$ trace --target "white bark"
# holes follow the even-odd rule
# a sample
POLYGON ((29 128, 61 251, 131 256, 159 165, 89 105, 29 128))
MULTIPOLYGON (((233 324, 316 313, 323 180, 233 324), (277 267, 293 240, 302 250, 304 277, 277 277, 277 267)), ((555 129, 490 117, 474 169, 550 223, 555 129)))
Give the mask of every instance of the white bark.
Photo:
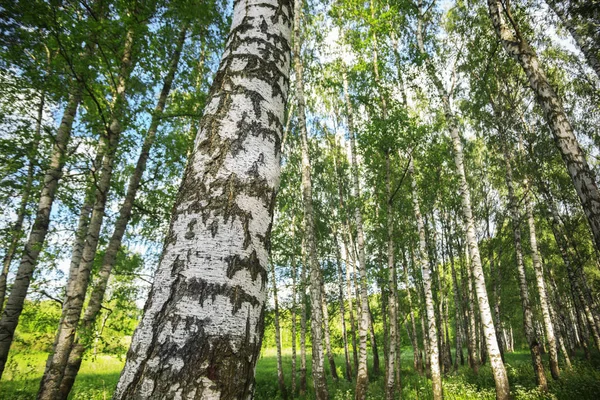
POLYGON ((173 214, 162 257, 142 320, 134 335, 128 356, 113 399, 201 398, 206 399, 232 398, 249 399, 253 396, 255 364, 259 354, 263 330, 270 234, 274 199, 279 177, 279 156, 290 65, 289 45, 292 11, 290 3, 273 0, 268 1, 238 0, 234 4, 230 35, 204 113, 192 155, 188 163, 173 214))
POLYGON ((443 396, 439 351, 439 342, 432 289, 432 276, 430 268, 425 235, 425 228, 420 209, 416 179, 415 179, 412 159, 411 158, 409 169, 412 179, 412 192, 413 208, 415 216, 419 238, 419 250, 417 253, 417 259, 421 269, 423 282, 425 302, 425 308, 427 320, 427 325, 426 332, 428 336, 430 365, 432 381, 433 397, 436 400, 441 400, 443 396))

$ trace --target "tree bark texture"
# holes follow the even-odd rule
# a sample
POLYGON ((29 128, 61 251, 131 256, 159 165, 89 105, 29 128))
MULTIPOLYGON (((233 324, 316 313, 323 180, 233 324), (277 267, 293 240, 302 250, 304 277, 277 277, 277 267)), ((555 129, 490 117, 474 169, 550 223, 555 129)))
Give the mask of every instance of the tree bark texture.
POLYGON ((340 312, 340 320, 342 331, 342 336, 344 348, 345 364, 345 377, 348 382, 352 381, 352 368, 350 360, 348 343, 348 339, 345 315, 344 285, 344 276, 342 266, 342 261, 339 243, 337 234, 336 232, 334 239, 335 243, 336 261, 336 266, 338 277, 338 293, 340 312))
POLYGON ((232 24, 223 56, 212 86, 191 157, 186 168, 175 206, 162 256, 142 319, 134 335, 124 368, 113 399, 251 399, 254 391, 254 372, 262 341, 271 227, 275 195, 278 182, 280 150, 289 80, 292 5, 284 1, 251 2, 247 0, 234 1, 232 24))
MULTIPOLYGON (((520 63, 537 98, 537 102, 544 113, 549 126, 575 188, 590 226, 597 249, 600 249, 600 192, 597 185, 595 174, 588 164, 585 155, 578 142, 563 107, 561 100, 547 78, 534 51, 517 29, 514 34, 505 21, 505 16, 499 0, 488 0, 490 18, 498 36, 506 52, 520 63)), ((505 9, 514 26, 508 5, 505 9)))

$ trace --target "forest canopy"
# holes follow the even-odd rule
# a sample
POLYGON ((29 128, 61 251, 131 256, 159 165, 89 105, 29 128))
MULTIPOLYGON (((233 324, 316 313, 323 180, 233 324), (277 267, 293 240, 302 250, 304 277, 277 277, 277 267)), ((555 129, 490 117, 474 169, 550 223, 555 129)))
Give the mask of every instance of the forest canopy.
POLYGON ((285 399, 595 399, 600 391, 600 24, 599 0, 488 0, 484 1, 220 0, 4 0, 0 6, 0 210, 0 398, 7 399, 285 399))

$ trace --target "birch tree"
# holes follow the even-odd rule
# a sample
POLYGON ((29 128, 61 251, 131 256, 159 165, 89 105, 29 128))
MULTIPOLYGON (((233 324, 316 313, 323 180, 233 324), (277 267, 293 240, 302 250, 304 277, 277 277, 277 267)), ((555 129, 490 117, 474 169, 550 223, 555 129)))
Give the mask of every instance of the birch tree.
POLYGON ((179 192, 161 259, 143 317, 134 335, 128 357, 114 395, 114 399, 145 398, 250 398, 254 389, 254 373, 262 339, 268 263, 268 251, 274 198, 279 174, 279 156, 288 86, 292 9, 289 3, 274 1, 259 3, 240 0, 234 2, 232 25, 228 41, 201 121, 200 128, 179 192))

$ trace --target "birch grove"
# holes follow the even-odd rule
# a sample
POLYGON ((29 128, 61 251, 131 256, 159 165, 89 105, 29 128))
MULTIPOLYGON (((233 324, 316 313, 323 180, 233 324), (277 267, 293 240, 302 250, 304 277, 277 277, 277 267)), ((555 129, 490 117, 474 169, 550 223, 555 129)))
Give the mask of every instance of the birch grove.
POLYGON ((394 1, 174 0, 51 2, 34 0, 2 4, 0 15, 0 206, 0 398, 5 399, 429 399, 595 399, 600 391, 600 195, 598 189, 600 130, 599 14, 596 1, 394 1))

